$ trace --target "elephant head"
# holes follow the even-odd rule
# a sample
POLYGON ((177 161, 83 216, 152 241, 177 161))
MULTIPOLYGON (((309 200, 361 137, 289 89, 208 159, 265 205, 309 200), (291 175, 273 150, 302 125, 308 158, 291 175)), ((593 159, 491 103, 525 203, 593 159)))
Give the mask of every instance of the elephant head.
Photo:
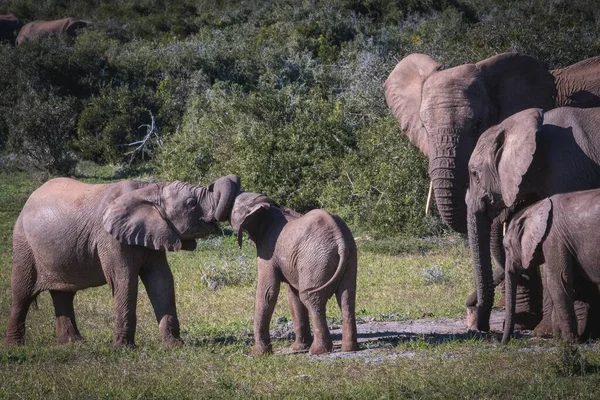
POLYGON ((506 255, 505 281, 506 296, 505 313, 506 313, 502 343, 507 344, 514 329, 517 297, 517 280, 519 275, 530 276, 536 280, 539 276, 538 266, 542 264, 544 260, 541 244, 548 231, 552 208, 552 201, 547 198, 518 213, 511 221, 505 235, 503 242, 506 255))
POLYGON ((76 36, 78 30, 88 27, 91 24, 87 21, 81 20, 74 18, 68 18, 64 33, 65 32, 68 35, 73 37, 76 36))
POLYGON ((243 231, 248 231, 252 237, 261 215, 272 207, 279 207, 274 201, 264 194, 245 192, 238 195, 236 199, 230 215, 230 223, 233 229, 237 234, 238 244, 241 249, 242 246, 243 231))
POLYGON ((235 198, 240 188, 239 178, 233 174, 222 178, 205 187, 200 187, 179 181, 168 183, 149 184, 123 194, 110 203, 103 216, 103 226, 113 236, 122 243, 147 247, 157 250, 175 251, 180 249, 193 250, 196 246, 195 239, 201 238, 218 231, 218 222, 227 219, 235 198))
POLYGON ((536 135, 542 129, 543 113, 541 109, 528 109, 509 117, 500 124, 489 129, 481 136, 469 161, 469 171, 470 179, 466 199, 468 211, 468 227, 470 247, 472 251, 477 290, 477 329, 484 331, 489 330, 489 319, 493 302, 493 289, 492 268, 490 254, 490 232, 493 219, 508 208, 514 207, 518 203, 536 196, 535 183, 528 180, 526 174, 530 169, 536 149, 536 135))
POLYGON ((542 63, 531 57, 516 53, 504 53, 473 64, 467 64, 444 70, 438 62, 424 54, 411 54, 399 62, 384 84, 387 104, 399 122, 402 130, 409 138, 429 159, 429 171, 439 212, 446 223, 453 229, 463 233, 467 232, 465 195, 469 181, 468 172, 468 161, 480 135, 489 127, 517 112, 532 107, 547 109, 553 108, 556 89, 553 76, 542 63))

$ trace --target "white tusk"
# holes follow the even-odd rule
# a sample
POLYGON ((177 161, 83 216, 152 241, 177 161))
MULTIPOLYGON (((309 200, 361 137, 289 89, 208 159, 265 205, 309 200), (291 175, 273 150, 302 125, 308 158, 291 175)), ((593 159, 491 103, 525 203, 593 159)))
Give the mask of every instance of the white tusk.
POLYGON ((431 202, 433 186, 433 184, 431 180, 430 183, 427 200, 426 203, 425 211, 425 215, 429 215, 429 211, 431 202))
POLYGON ((506 232, 506 222, 504 222, 503 225, 503 236, 505 236, 506 232))

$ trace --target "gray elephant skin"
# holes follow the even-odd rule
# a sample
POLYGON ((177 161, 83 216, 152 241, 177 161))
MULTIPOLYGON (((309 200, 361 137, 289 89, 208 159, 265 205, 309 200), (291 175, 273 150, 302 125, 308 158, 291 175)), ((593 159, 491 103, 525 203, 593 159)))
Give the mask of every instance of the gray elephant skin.
POLYGON ((539 266, 544 263, 545 287, 553 305, 552 324, 555 337, 559 332, 564 340, 575 342, 585 337, 586 333, 597 331, 598 322, 598 307, 600 276, 600 248, 596 239, 598 236, 597 227, 600 222, 600 189, 586 191, 558 194, 538 202, 522 211, 511 220, 504 239, 504 246, 506 253, 506 290, 507 294, 505 328, 502 342, 507 343, 512 333, 514 324, 516 290, 515 285, 518 275, 539 274, 539 266))
POLYGON ((11 13, 5 14, 0 14, 0 41, 7 41, 13 44, 17 35, 23 24, 15 15, 11 13))
POLYGON ((313 210, 304 215, 280 206, 267 196, 256 193, 242 193, 236 199, 230 218, 232 228, 238 232, 238 243, 242 246, 242 233, 247 232, 251 241, 257 246, 258 277, 255 308, 254 331, 255 344, 251 354, 264 354, 272 351, 269 334, 269 325, 278 296, 281 282, 288 283, 288 299, 292 315, 296 339, 290 349, 295 352, 309 349, 310 354, 319 354, 332 351, 333 346, 326 320, 326 302, 335 293, 342 315, 342 351, 358 351, 355 309, 357 253, 355 241, 348 227, 340 218, 321 210, 313 210), (309 314, 313 324, 314 338, 312 342, 309 322, 309 314))
POLYGON ((82 340, 75 319, 73 301, 77 290, 108 284, 112 290, 115 316, 114 340, 115 346, 134 346, 138 276, 142 280, 154 310, 164 345, 177 344, 180 340, 179 324, 176 311, 173 277, 166 258, 166 251, 193 250, 196 246, 195 240, 218 231, 218 222, 227 219, 240 185, 238 176, 232 175, 221 178, 207 186, 201 187, 178 181, 152 183, 136 181, 124 181, 108 184, 85 184, 69 178, 59 178, 48 181, 30 195, 16 222, 13 237, 12 300, 5 341, 10 344, 23 344, 25 334, 25 320, 30 304, 41 291, 50 291, 56 314, 56 336, 59 343, 82 340))
MULTIPOLYGON (((549 71, 543 63, 531 57, 516 53, 503 53, 473 64, 466 64, 443 70, 440 64, 425 54, 411 54, 402 59, 388 77, 384 85, 387 104, 398 121, 402 130, 408 137, 429 159, 429 172, 438 209, 442 218, 453 230, 463 233, 467 233, 467 213, 464 199, 469 181, 468 172, 468 162, 479 137, 485 130, 519 111, 530 108, 540 108, 546 111, 557 107, 568 106, 585 108, 600 106, 600 57, 591 58, 562 69, 549 71)), ((497 247, 502 248, 501 238, 497 247)))
POLYGON ((542 109, 529 109, 518 113, 489 129, 481 136, 469 162, 470 183, 466 198, 468 213, 469 243, 472 253, 477 290, 477 328, 482 331, 489 331, 489 321, 494 295, 490 249, 492 221, 501 214, 514 213, 526 205, 553 195, 600 187, 600 108, 584 109, 565 107, 544 113, 542 109))
POLYGON ((48 21, 39 20, 30 22, 24 25, 20 30, 16 40, 16 44, 19 45, 29 40, 37 40, 53 36, 62 35, 66 35, 70 37, 75 37, 78 30, 88 26, 89 22, 70 17, 64 19, 48 21))

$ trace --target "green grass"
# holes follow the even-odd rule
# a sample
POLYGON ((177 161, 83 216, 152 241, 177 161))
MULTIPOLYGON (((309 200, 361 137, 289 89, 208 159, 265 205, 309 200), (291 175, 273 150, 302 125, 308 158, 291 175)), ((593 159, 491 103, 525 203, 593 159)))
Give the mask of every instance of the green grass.
MULTIPOLYGON (((0 398, 322 398, 593 398, 600 381, 600 353, 596 344, 585 346, 579 351, 586 363, 579 363, 579 355, 561 356, 565 350, 548 341, 514 340, 504 348, 495 341, 479 337, 434 343, 424 338, 396 343, 382 342, 369 343, 356 357, 341 359, 300 355, 246 356, 250 347, 256 270, 254 247, 246 245, 240 250, 230 231, 225 228, 222 234, 200 242, 196 251, 168 254, 175 278, 178 310, 186 345, 175 349, 161 349, 157 325, 144 289, 140 287, 138 309, 137 350, 118 350, 111 346, 113 318, 110 289, 106 286, 80 291, 76 297, 75 307, 81 332, 88 339, 84 344, 55 345, 53 308, 47 292, 39 296, 39 309, 30 311, 27 322, 26 346, 17 348, 0 344, 0 398), (208 281, 217 282, 217 289, 209 289, 208 281)), ((452 236, 433 239, 398 238, 383 241, 359 240, 357 315, 381 320, 464 315, 464 298, 473 287, 468 248, 462 239, 452 236)), ((27 173, 0 174, 0 331, 4 331, 10 303, 10 236, 18 211, 28 195, 40 183, 27 173)), ((79 174, 90 182, 114 179, 114 170, 91 170, 79 174)), ((283 289, 271 325, 280 317, 291 319, 283 289)), ((335 325, 341 315, 334 300, 329 303, 328 316, 335 325)), ((290 345, 290 341, 278 340, 273 343, 277 353, 290 345)))

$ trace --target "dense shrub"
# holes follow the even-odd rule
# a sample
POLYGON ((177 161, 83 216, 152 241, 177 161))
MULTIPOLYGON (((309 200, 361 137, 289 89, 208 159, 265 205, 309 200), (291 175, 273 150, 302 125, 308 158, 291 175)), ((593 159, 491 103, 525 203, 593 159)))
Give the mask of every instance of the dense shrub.
POLYGON ((126 144, 141 139, 152 112, 164 144, 156 157, 143 167, 164 178, 206 182, 223 174, 239 173, 246 189, 266 192, 278 201, 302 211, 322 206, 343 216, 356 229, 387 234, 401 232, 424 235, 440 231, 439 219, 422 216, 427 186, 426 160, 401 134, 384 101, 382 83, 399 59, 412 52, 427 53, 448 67, 485 58, 504 51, 521 51, 543 60, 551 68, 562 67, 600 53, 600 12, 587 1, 505 0, 407 0, 253 1, 185 0, 174 2, 159 0, 63 1, 0 0, 0 10, 12 11, 25 22, 37 19, 54 19, 73 16, 94 21, 74 42, 58 38, 18 46, 0 45, 0 152, 24 154, 39 168, 67 174, 76 158, 101 163, 129 162, 126 144))

